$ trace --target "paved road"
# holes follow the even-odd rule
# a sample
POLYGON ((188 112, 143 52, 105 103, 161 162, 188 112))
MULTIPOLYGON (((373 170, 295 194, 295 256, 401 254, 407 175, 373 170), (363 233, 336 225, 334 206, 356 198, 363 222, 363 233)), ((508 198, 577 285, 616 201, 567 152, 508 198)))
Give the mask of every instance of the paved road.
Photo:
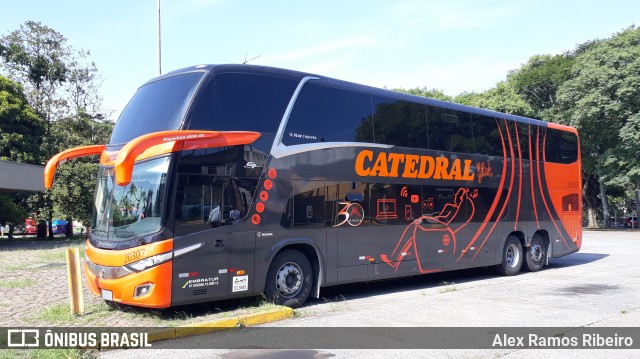
MULTIPOLYGON (((322 292, 324 299, 312 301, 298 311, 298 317, 268 325, 279 328, 324 327, 523 327, 635 327, 636 332, 640 323, 640 231, 611 231, 607 232, 585 232, 582 251, 553 261, 540 273, 524 273, 514 277, 501 277, 488 270, 472 270, 423 276, 409 279, 334 287, 322 292)), ((340 350, 335 349, 282 351, 257 349, 247 350, 165 350, 139 351, 136 356, 152 358, 164 357, 215 358, 235 359, 240 358, 359 358, 454 357, 485 358, 504 357, 513 358, 537 356, 572 358, 640 358, 640 350, 521 350, 513 349, 491 350, 340 350)), ((206 335, 154 344, 154 348, 193 348, 210 347, 209 342, 216 336, 226 335, 233 341, 233 333, 206 335)), ((132 351, 113 351, 103 353, 104 358, 129 358, 132 351)))

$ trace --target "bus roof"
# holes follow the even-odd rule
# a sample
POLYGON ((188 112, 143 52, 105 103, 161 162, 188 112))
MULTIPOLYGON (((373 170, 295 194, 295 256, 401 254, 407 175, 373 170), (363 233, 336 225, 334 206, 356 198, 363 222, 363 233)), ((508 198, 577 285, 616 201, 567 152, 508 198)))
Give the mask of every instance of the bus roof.
POLYGON ((218 73, 233 72, 273 75, 290 77, 299 80, 309 76, 316 77, 324 84, 336 86, 343 88, 412 102, 480 115, 496 118, 502 118, 528 124, 546 127, 550 124, 557 129, 577 133, 574 127, 550 123, 546 121, 480 108, 409 94, 374 87, 331 78, 326 76, 273 67, 242 64, 208 64, 193 66, 172 71, 147 81, 144 85, 169 77, 189 72, 200 71, 204 71, 208 73, 207 77, 211 77, 218 73))

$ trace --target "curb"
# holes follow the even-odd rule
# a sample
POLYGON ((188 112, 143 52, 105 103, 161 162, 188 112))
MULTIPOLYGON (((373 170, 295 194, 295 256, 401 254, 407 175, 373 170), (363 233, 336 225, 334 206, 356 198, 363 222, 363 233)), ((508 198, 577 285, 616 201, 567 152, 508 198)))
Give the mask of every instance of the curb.
POLYGON ((281 307, 263 312, 244 315, 207 322, 198 323, 172 328, 167 328, 149 332, 148 339, 149 343, 198 335, 219 331, 251 326, 277 321, 293 317, 294 315, 293 309, 286 307, 281 307))

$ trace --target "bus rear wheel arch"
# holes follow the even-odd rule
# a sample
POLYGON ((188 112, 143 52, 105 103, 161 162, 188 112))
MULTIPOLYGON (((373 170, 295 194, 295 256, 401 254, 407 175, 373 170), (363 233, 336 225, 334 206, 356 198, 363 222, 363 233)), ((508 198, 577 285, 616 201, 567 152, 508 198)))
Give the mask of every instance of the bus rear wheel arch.
POLYGON ((310 295, 313 286, 314 272, 311 263, 305 254, 298 250, 294 249, 285 249, 277 254, 273 259, 267 273, 265 289, 265 293, 268 300, 276 304, 296 308, 300 307, 310 295))
POLYGON ((523 264, 523 258, 524 256, 522 244, 518 236, 512 234, 507 237, 505 242, 502 254, 502 262, 496 267, 498 272, 503 275, 512 276, 519 273, 523 264))
POLYGON ((526 249, 524 257, 523 266, 523 270, 531 272, 535 272, 540 271, 543 267, 545 263, 547 254, 547 245, 543 237, 538 233, 533 236, 530 247, 526 249))

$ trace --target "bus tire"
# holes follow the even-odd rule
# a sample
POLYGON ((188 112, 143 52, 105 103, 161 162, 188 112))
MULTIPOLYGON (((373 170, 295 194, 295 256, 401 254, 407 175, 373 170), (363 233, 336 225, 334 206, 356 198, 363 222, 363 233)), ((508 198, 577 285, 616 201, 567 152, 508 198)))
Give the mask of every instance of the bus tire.
POLYGON ((523 260, 523 254, 522 245, 519 239, 515 235, 510 235, 507 239, 504 246, 502 258, 502 263, 497 266, 497 269, 500 274, 507 276, 511 276, 515 275, 519 273, 522 266, 523 260))
POLYGON ((544 239, 538 234, 535 234, 532 239, 531 246, 526 250, 525 257, 523 263, 523 270, 531 272, 535 272, 540 271, 543 267, 545 262, 546 256, 546 251, 544 239))
POLYGON ((272 261, 267 274, 267 278, 265 288, 267 299, 276 304, 287 306, 293 308, 298 308, 305 302, 311 291, 313 283, 313 269, 307 257, 301 252, 297 250, 286 250, 277 254, 272 261))

